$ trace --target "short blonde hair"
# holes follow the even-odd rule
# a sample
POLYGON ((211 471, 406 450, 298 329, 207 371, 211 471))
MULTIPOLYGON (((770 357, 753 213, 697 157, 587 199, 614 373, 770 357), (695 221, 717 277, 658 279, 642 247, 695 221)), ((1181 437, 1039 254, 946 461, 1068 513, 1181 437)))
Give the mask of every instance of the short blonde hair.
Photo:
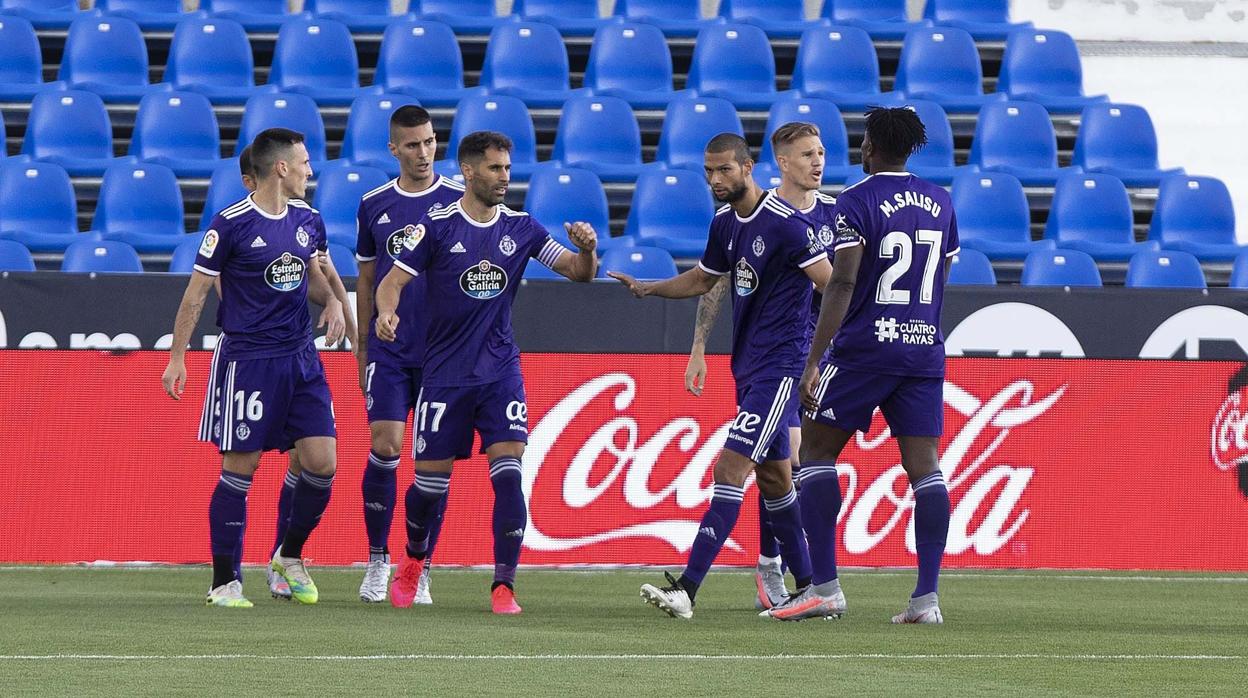
POLYGON ((787 146, 802 138, 812 136, 818 138, 820 134, 820 130, 815 124, 806 122, 790 122, 782 125, 773 132, 770 139, 773 150, 777 155, 783 146, 787 146))

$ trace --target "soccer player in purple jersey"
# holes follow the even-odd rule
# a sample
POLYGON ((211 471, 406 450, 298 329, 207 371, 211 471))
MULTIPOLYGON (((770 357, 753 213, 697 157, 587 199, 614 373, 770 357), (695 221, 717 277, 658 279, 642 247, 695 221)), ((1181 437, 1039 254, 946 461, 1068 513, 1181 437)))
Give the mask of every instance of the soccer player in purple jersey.
POLYGON ((424 302, 419 310, 427 319, 423 373, 414 422, 415 480, 405 496, 407 537, 406 554, 390 590, 392 606, 407 607, 413 603, 427 550, 430 527, 445 496, 454 460, 470 457, 474 430, 480 434, 495 497, 492 522, 494 541, 495 571, 491 594, 492 611, 497 614, 520 614, 514 591, 515 574, 528 516, 521 481, 521 461, 528 438, 527 403, 511 321, 511 306, 530 257, 574 281, 591 282, 597 270, 595 230, 585 222, 565 223, 565 229, 579 253, 573 253, 554 240, 533 218, 502 205, 509 184, 511 140, 499 132, 473 132, 461 141, 457 155, 467 191, 452 205, 427 213, 401 243, 402 251, 376 290, 376 335, 382 342, 395 342, 403 322, 402 291, 415 277, 425 277, 424 302))
MULTIPOLYGON (((770 138, 781 173, 781 185, 771 191, 810 218, 817 226, 817 236, 826 247, 832 243, 831 210, 836 199, 819 191, 821 185, 826 152, 821 141, 818 126, 803 122, 789 122, 776 129, 770 138)), ((786 600, 789 594, 785 584, 783 560, 761 489, 758 496, 760 551, 755 573, 756 589, 755 608, 764 611, 786 600)), ((723 297, 728 287, 727 277, 721 277, 710 291, 699 298, 692 347, 685 375, 685 388, 693 395, 700 396, 705 385, 707 370, 705 355, 706 340, 720 312, 723 297)), ((801 436, 800 414, 795 411, 787 424, 790 446, 790 465, 795 486, 800 489, 800 463, 798 458, 801 436)), ((812 296, 812 311, 808 328, 812 334, 818 313, 819 292, 812 296)))
POLYGON ((950 517, 949 497, 939 466, 938 441, 943 429, 943 382, 945 358, 940 322, 944 285, 952 258, 959 250, 958 230, 949 195, 941 188, 904 171, 908 157, 927 143, 924 126, 914 111, 906 108, 876 108, 867 112, 861 159, 869 178, 841 192, 835 210, 835 263, 800 386, 804 408, 802 513, 814 569, 814 583, 807 593, 769 611, 772 617, 790 621, 825 614, 833 591, 839 591, 835 560, 835 532, 841 497, 835 461, 855 431, 867 431, 878 406, 897 441, 914 499, 914 525, 919 579, 906 609, 892 619, 894 623, 942 623, 936 588, 950 517))
MULTIPOLYGON (((366 602, 385 602, 391 569, 388 544, 396 498, 396 474, 406 423, 415 406, 421 383, 426 310, 423 306, 423 275, 404 287, 400 304, 402 316, 395 342, 379 342, 374 327, 374 289, 387 274, 403 249, 402 244, 425 214, 449 206, 463 196, 465 187, 432 171, 438 142, 427 110, 408 104, 396 110, 389 121, 389 148, 400 164, 400 176, 363 195, 357 214, 359 275, 357 286, 357 309, 363 321, 356 346, 361 388, 365 397, 371 437, 371 449, 362 480, 365 525, 369 546, 369 562, 358 595, 366 602)), ((429 573, 432 555, 441 526, 446 500, 444 495, 430 524, 428 549, 415 600, 416 604, 431 604, 429 573)))
POLYGON ((663 282, 642 283, 623 273, 608 272, 638 297, 686 298, 709 293, 721 277, 731 274, 734 325, 731 368, 736 384, 738 411, 713 474, 714 494, 694 540, 686 568, 678 580, 667 573, 668 586, 642 585, 641 597, 673 617, 692 618, 695 595, 738 518, 747 476, 754 470, 774 532, 799 588, 810 584, 810 563, 790 468, 790 444, 786 426, 798 408, 796 385, 809 344, 808 319, 813 285, 822 289, 832 272, 825 249, 816 236, 813 222, 771 193, 762 191, 752 179, 753 162, 745 139, 726 132, 713 138, 706 147, 704 164, 707 180, 717 201, 725 202, 711 223, 706 250, 698 266, 663 282))
MULTIPOLYGON (((275 540, 269 554, 270 560, 284 539, 289 524, 292 500, 301 470, 297 447, 289 450, 288 467, 279 496, 275 540)), ((318 248, 318 259, 335 295, 343 307, 346 331, 344 337, 356 337, 357 328, 345 287, 326 248, 318 248)), ((214 399, 217 389, 215 371, 210 371, 208 388, 206 392, 201 423, 200 441, 213 442, 211 430, 217 416, 214 412, 218 405, 214 399)), ((250 193, 256 190, 256 180, 250 156, 251 146, 247 145, 239 154, 240 175, 243 186, 250 193)), ((287 600, 291 598, 290 588, 284 578, 268 567, 266 573, 270 593, 275 598, 287 600)), ((239 546, 235 553, 235 571, 237 579, 242 580, 242 550, 243 540, 240 536, 239 546)), ((226 336, 222 332, 214 349, 212 365, 217 367, 226 336)), ((215 288, 220 299, 220 278, 216 277, 215 288)), ((321 244, 327 248, 327 241, 322 235, 321 244)))
POLYGON ((213 435, 223 457, 222 471, 209 507, 214 579, 206 603, 224 607, 251 607, 235 574, 234 561, 245 524, 247 491, 263 450, 299 448, 302 471, 294 493, 290 527, 270 566, 287 580, 293 598, 300 603, 316 603, 319 594, 302 561, 302 548, 328 503, 336 464, 336 438, 331 399, 320 359, 312 342, 307 298, 325 306, 321 321, 329 323, 328 342, 337 342, 345 332, 343 311, 316 259, 323 232, 312 209, 291 202, 304 194, 311 170, 303 135, 283 128, 262 131, 251 146, 258 187, 254 194, 217 214, 199 249, 196 264, 176 317, 169 363, 161 379, 168 395, 179 400, 186 384, 185 349, 215 278, 221 278, 222 299, 218 311, 218 323, 228 337, 217 369, 222 387, 214 413, 222 416, 213 435))

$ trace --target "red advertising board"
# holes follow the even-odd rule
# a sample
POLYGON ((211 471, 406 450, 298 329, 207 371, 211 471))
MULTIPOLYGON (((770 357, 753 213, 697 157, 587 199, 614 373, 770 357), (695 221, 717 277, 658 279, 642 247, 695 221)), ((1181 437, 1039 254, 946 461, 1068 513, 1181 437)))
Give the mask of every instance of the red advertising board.
MULTIPOLYGON (((1228 362, 951 358, 946 386, 942 462, 953 505, 946 564, 958 567, 1248 570, 1248 500, 1239 490, 1238 463, 1248 452, 1239 391, 1228 397, 1228 380, 1242 365, 1228 362)), ((207 504, 220 463, 214 447, 194 441, 209 355, 197 351, 188 356, 191 385, 180 403, 168 399, 159 387, 165 352, 0 351, 0 450, 5 466, 0 503, 8 531, 0 540, 0 562, 148 561, 199 562, 208 560, 207 504)), ((683 355, 526 355, 531 441, 524 460, 524 483, 531 505, 522 564, 676 564, 682 562, 710 494, 710 472, 735 409, 726 357, 711 357, 709 389, 698 399, 683 391, 683 355)), ((894 443, 878 415, 871 433, 859 436, 842 455, 840 469, 845 499, 837 534, 842 565, 905 566, 913 564, 912 504, 894 443)), ((331 505, 306 550, 316 564, 346 564, 367 558, 359 482, 368 451, 368 432, 352 356, 326 353, 340 434, 338 475, 331 505)), ((482 457, 458 463, 437 563, 491 564, 489 485, 482 457)), ((246 561, 263 562, 271 544, 284 456, 267 454, 251 491, 246 561)), ((753 565, 757 549, 756 500, 750 497, 719 563, 753 565)), ((402 491, 412 479, 407 454, 398 480, 402 491)), ((392 548, 401 550, 403 526, 395 525, 392 548)))

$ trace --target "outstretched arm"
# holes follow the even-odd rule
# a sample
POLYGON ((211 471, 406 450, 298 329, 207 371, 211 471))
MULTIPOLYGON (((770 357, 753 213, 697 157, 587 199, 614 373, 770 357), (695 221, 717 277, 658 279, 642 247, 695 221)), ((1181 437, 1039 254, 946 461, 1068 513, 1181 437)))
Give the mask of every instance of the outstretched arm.
POLYGON ((185 354, 191 335, 200 318, 207 293, 215 286, 217 278, 196 270, 192 274, 176 315, 169 361, 162 375, 162 382, 165 392, 175 400, 179 400, 184 390, 186 381, 185 354))
POLYGON ((698 265, 689 270, 678 275, 662 281, 652 282, 641 282, 627 274, 616 272, 608 272, 608 276, 616 279, 629 289, 635 297, 640 298, 650 295, 674 299, 685 298, 707 294, 721 277, 707 272, 698 265))
POLYGON ((864 249, 862 244, 839 249, 836 254, 836 264, 832 267, 830 279, 824 291, 820 312, 800 386, 800 394, 804 408, 810 410, 817 409, 818 405, 814 395, 815 385, 818 379, 818 369, 821 358, 842 324, 851 301, 864 249))
POLYGON ((705 346, 711 329, 714 325, 722 307, 722 300, 728 288, 728 280, 726 275, 718 278, 711 290, 700 297, 697 308, 691 351, 685 374, 685 386, 688 392, 700 397, 705 385, 707 370, 705 359, 705 346))

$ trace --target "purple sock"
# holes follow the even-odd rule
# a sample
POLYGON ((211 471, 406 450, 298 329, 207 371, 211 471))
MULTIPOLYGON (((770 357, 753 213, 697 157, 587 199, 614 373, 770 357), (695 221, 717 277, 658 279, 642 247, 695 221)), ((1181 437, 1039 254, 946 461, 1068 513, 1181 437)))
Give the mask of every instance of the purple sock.
POLYGON ((518 458, 502 457, 490 462, 490 478, 494 493, 494 504, 492 521, 495 563, 494 586, 501 584, 513 587, 527 520, 527 510, 521 483, 521 463, 518 458))
POLYGON ((380 455, 371 450, 362 480, 362 489, 364 509, 364 519, 369 545, 370 556, 388 554, 388 545, 397 493, 396 471, 399 461, 399 456, 388 457, 380 455))
POLYGON ((209 509, 211 551, 213 559, 213 589, 238 578, 235 571, 235 555, 240 546, 246 519, 246 501, 252 478, 223 470, 211 497, 209 509))
POLYGON ((288 470, 285 474, 283 485, 279 497, 275 540, 270 555, 270 559, 275 555, 284 540, 289 527, 291 510, 296 486, 298 482, 298 475, 292 473, 288 470))
POLYGON ((781 555, 780 547, 775 537, 770 515, 765 505, 763 496, 760 490, 758 497, 759 513, 759 554, 764 557, 775 558, 781 555))
POLYGON ((430 524, 439 502, 444 499, 449 488, 450 473, 416 471, 414 482, 409 488, 405 496, 406 515, 405 520, 408 539, 406 550, 408 556, 415 559, 425 559, 428 549, 430 524))
POLYGON ((449 497, 449 490, 440 500, 433 517, 429 523, 428 534, 428 541, 426 555, 426 563, 430 564, 443 523, 449 497))
POLYGON ((319 522, 329 502, 334 476, 317 476, 305 470, 300 475, 294 491, 289 528, 281 546, 281 554, 285 557, 297 558, 302 557, 303 547, 306 541, 319 522))
POLYGON ((811 561, 802 525, 798 495, 795 489, 790 489, 787 494, 775 500, 764 499, 764 509, 768 512, 785 561, 787 562, 795 580, 797 588, 803 588, 811 583, 811 561))
POLYGON ((723 483, 715 483, 710 507, 701 520, 698 533, 694 540, 687 565, 681 576, 681 582, 692 598, 708 572, 724 542, 729 536, 738 518, 744 495, 743 488, 734 485, 723 483))
POLYGON ((843 500, 835 461, 812 461, 804 464, 802 469, 800 498, 801 506, 801 518, 808 545, 814 585, 822 584, 837 578, 836 553, 836 523, 843 500))
POLYGON ((937 591, 939 573, 945 547, 950 518, 950 502, 946 485, 941 471, 937 470, 912 482, 911 486, 915 500, 914 518, 916 549, 918 560, 918 578, 913 598, 937 591))

